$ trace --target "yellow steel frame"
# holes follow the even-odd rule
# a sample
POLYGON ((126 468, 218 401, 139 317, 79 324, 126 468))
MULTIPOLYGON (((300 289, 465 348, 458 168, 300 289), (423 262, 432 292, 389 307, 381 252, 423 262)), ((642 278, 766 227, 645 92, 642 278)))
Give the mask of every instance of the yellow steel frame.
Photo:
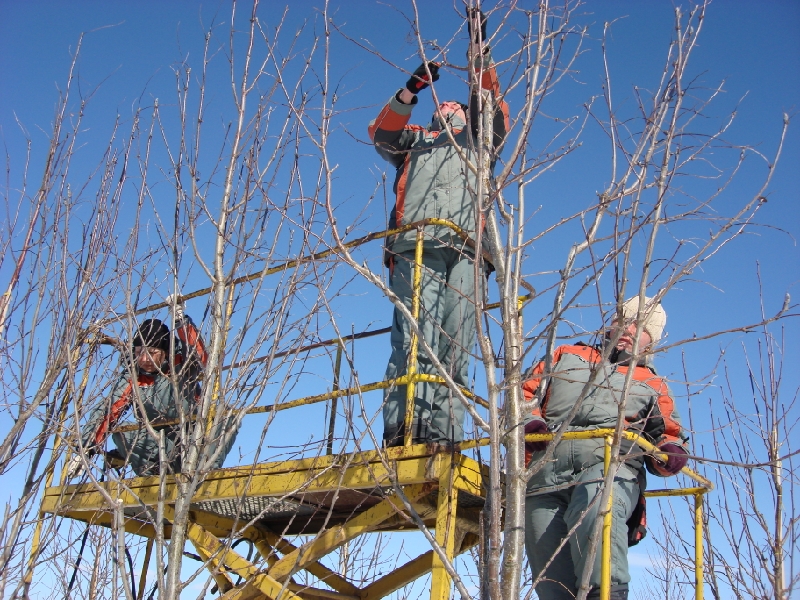
MULTIPOLYGON (((258 521, 244 525, 234 516, 192 510, 187 535, 218 585, 222 599, 337 599, 370 600, 384 597, 431 572, 431 600, 445 600, 450 597, 452 559, 475 545, 481 535, 475 510, 458 511, 460 492, 483 499, 483 468, 459 451, 488 444, 488 438, 462 442, 455 453, 437 453, 424 445, 412 445, 415 386, 419 383, 447 385, 443 377, 417 373, 418 336, 413 334, 405 376, 348 389, 338 388, 342 346, 349 338, 339 338, 311 345, 338 345, 333 391, 274 405, 251 408, 249 414, 283 410, 395 386, 406 385, 405 446, 341 456, 332 455, 333 420, 330 424, 327 456, 212 471, 196 491, 194 502, 262 497, 284 498, 293 494, 331 492, 338 490, 390 490, 380 502, 317 534, 299 547, 258 521), (321 559, 353 539, 371 532, 416 528, 407 511, 412 510, 435 534, 436 550, 430 550, 360 589, 321 563, 321 559), (252 563, 231 549, 230 542, 238 537, 251 540, 263 559, 261 564, 252 563), (293 575, 305 570, 331 589, 314 588, 296 583, 293 575), (239 575, 245 583, 235 586, 231 575, 239 575)), ((163 534, 169 538, 177 488, 173 478, 146 477, 108 483, 47 487, 42 502, 40 514, 54 514, 108 527, 114 523, 114 510, 153 507, 163 502, 163 534), (107 497, 115 498, 115 506, 108 506, 107 497)), ((469 243, 469 237, 451 221, 428 219, 396 229, 372 234, 344 245, 349 248, 406 231, 417 230, 411 316, 419 321, 422 272, 423 227, 430 225, 447 226, 469 243)), ((648 492, 647 497, 693 495, 695 499, 696 548, 695 553, 696 599, 703 599, 702 496, 713 488, 712 484, 686 467, 682 472, 699 483, 700 487, 648 492)), ((610 539, 613 499, 610 494, 603 521, 601 598, 608 600, 610 592, 610 539)), ((156 534, 156 525, 130 516, 124 522, 125 531, 148 539, 139 587, 140 598, 156 534)), ((303 263, 337 254, 335 249, 284 263, 232 281, 231 286, 290 269, 303 263)), ((605 437, 605 468, 609 469, 614 429, 565 433, 564 439, 605 437)), ((657 449, 635 434, 626 432, 622 435, 662 458, 657 449)), ((462 387, 463 395, 486 408, 485 401, 462 387)), ((179 301, 209 294, 211 287, 182 296, 179 301)), ((552 440, 552 434, 527 435, 528 441, 552 440)), ((163 302, 135 311, 139 314, 169 306, 163 302)), ((28 577, 32 571, 39 533, 38 527, 28 577)), ((518 298, 519 308, 534 295, 530 287, 531 294, 518 298)), ((352 339, 388 332, 383 330, 356 335, 352 339)), ((228 298, 228 312, 232 302, 232 291, 228 298)), ((207 427, 214 417, 210 410, 207 427)))
MULTIPOLYGON (((360 589, 321 563, 323 558, 347 542, 370 532, 416 528, 407 511, 414 510, 418 518, 435 532, 435 538, 448 562, 477 543, 479 527, 475 509, 456 516, 459 492, 482 499, 484 470, 477 462, 459 453, 438 453, 423 444, 380 451, 369 451, 346 456, 328 456, 264 464, 248 469, 232 468, 211 472, 195 493, 194 502, 261 496, 279 498, 310 492, 332 492, 342 488, 357 490, 388 490, 375 506, 354 512, 345 522, 322 530, 298 547, 260 522, 239 524, 234 516, 192 510, 187 535, 219 586, 222 598, 251 598, 291 600, 296 598, 359 599, 381 598, 432 571, 432 599, 449 599, 450 577, 441 556, 429 551, 360 589), (252 563, 230 548, 230 541, 242 537, 252 541, 264 559, 263 564, 252 563), (294 581, 293 576, 304 569, 331 589, 303 586, 294 581), (243 585, 233 585, 232 574, 244 578, 243 585), (283 556, 270 559, 276 551, 283 556)), ((178 489, 171 476, 163 487, 157 476, 102 483, 102 494, 93 483, 47 488, 43 501, 43 512, 106 526, 112 525, 115 506, 110 506, 105 498, 115 498, 117 508, 132 509, 155 505, 161 496, 165 523, 171 523, 178 489)), ((148 548, 157 531, 153 525, 129 516, 125 525, 126 531, 148 538, 148 548)))
MULTIPOLYGON (((698 483, 698 487, 648 491, 643 495, 651 497, 693 496, 695 500, 694 518, 695 522, 695 600, 703 600, 703 522, 702 513, 703 495, 715 489, 712 482, 685 466, 680 472, 698 483)), ((603 512, 601 559, 601 577, 600 600, 609 600, 611 584, 611 531, 613 515, 613 487, 609 492, 609 498, 603 512)), ((567 432, 562 435, 563 439, 589 439, 604 438, 604 466, 606 473, 610 467, 612 443, 615 433, 614 429, 603 428, 589 431, 567 432)), ((657 458, 666 461, 667 455, 659 451, 658 448, 636 433, 624 431, 622 437, 634 442, 657 458)), ((526 441, 551 441, 556 434, 530 434, 525 436, 526 441)), ((482 439, 472 442, 476 445, 485 445, 489 440, 482 439)))

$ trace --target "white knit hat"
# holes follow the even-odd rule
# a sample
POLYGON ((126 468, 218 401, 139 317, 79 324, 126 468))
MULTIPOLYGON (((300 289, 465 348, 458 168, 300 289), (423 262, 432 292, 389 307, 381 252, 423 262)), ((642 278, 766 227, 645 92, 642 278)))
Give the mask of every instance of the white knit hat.
MULTIPOLYGON (((642 314, 643 318, 640 323, 642 330, 649 334, 653 343, 657 342, 661 339, 666 323, 666 313, 660 303, 654 303, 653 298, 645 297, 645 302, 642 314)), ((639 305, 639 296, 634 296, 626 301, 623 305, 622 310, 624 319, 631 322, 636 321, 639 305)))

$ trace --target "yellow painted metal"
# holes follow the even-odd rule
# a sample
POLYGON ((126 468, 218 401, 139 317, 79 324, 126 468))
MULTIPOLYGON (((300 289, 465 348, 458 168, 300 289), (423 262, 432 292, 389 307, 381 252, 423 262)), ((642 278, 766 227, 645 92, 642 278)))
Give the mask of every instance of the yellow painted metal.
MULTIPOLYGON (((327 544, 325 548, 312 542, 299 550, 278 535, 252 525, 241 532, 243 536, 256 541, 261 551, 269 555, 271 546, 282 552, 302 554, 300 567, 311 572, 336 591, 316 590, 287 584, 287 589, 303 597, 336 598, 361 598, 360 590, 319 563, 311 561, 341 544, 327 544)), ((216 536, 228 537, 237 526, 235 520, 194 510, 192 529, 188 537, 212 569, 224 569, 244 576, 242 564, 230 562, 239 555, 226 553, 225 548, 216 536), (211 534, 206 527, 219 528, 220 534, 211 534)), ((480 467, 469 459, 458 454, 437 454, 433 456, 422 454, 424 446, 405 449, 420 455, 411 459, 400 457, 396 464, 415 463, 429 475, 447 472, 450 464, 455 463, 450 476, 454 499, 457 488, 465 488, 473 491, 480 490, 480 467)), ((404 506, 394 497, 385 514, 354 520, 328 533, 328 540, 323 537, 322 542, 349 539, 389 521, 404 506)), ((437 516, 437 508, 418 502, 432 488, 428 485, 406 486, 405 493, 424 521, 437 516)), ((224 597, 229 598, 265 597, 250 595, 261 593, 264 582, 251 578, 245 587, 230 590, 224 597)), ((154 535, 151 525, 128 521, 127 526, 136 525, 139 534, 154 535)), ((370 597, 374 597, 379 588, 393 585, 399 580, 387 579, 377 587, 371 588, 370 597)), ((454 514, 450 526, 449 540, 457 539, 455 531, 459 520, 454 514)), ((98 522, 109 524, 111 517, 109 513, 97 512, 98 522)), ((164 511, 167 518, 173 515, 173 508, 167 503, 164 511)), ((84 518, 90 517, 90 512, 70 514, 84 518)), ((118 494, 125 487, 117 485, 111 488, 118 494)), ((231 584, 220 581, 222 591, 231 584)), ((415 569, 407 569, 403 571, 409 577, 415 569)), ((313 462, 306 460, 306 467, 314 466, 313 462)), ((291 470, 296 464, 282 467, 291 470)), ((461 523, 470 530, 476 527, 461 523)), ((334 462, 325 456, 327 464, 334 462)), ((361 465, 354 470, 366 470, 361 465)), ((134 484, 136 479, 125 483, 134 484)))
MULTIPOLYGON (((518 309, 521 310, 526 302, 534 298, 534 294, 528 294, 526 295, 521 295, 517 297, 518 309)), ((484 310, 490 310, 500 308, 501 304, 499 301, 494 303, 488 303, 483 306, 484 310)))
POLYGON ((202 547, 210 556, 215 556, 219 564, 223 564, 230 570, 248 581, 248 585, 259 590, 268 598, 275 600, 302 600, 269 575, 258 571, 256 566, 234 551, 227 547, 218 539, 196 523, 190 522, 187 528, 187 538, 197 547, 202 547))
POLYGON ((256 538, 253 542, 257 550, 267 564, 270 566, 274 565, 278 559, 274 551, 274 549, 264 538, 256 538))
POLYGON ((222 595, 219 596, 219 600, 268 600, 266 596, 258 589, 247 584, 244 586, 235 588, 222 595))
MULTIPOLYGON (((601 573, 600 596, 600 600, 610 600, 611 576, 611 531, 613 515, 613 492, 614 488, 612 479, 609 485, 608 496, 608 501, 605 507, 603 515, 602 538, 601 573)), ((608 474, 611 463, 611 451, 613 438, 607 435, 604 439, 604 474, 608 474)))
MULTIPOLYGON (((456 514, 455 501, 459 488, 482 497, 482 470, 475 461, 458 453, 431 454, 431 448, 421 445, 369 451, 346 456, 326 456, 211 472, 198 490, 195 501, 257 495, 282 496, 302 490, 308 492, 371 488, 377 485, 389 485, 395 477, 403 484, 411 502, 425 522, 435 527, 437 539, 448 557, 454 556, 465 531, 475 540, 476 525, 456 514), (439 487, 437 508, 420 500, 438 480, 439 487)), ((193 512, 194 525, 201 530, 190 541, 214 539, 198 553, 211 564, 246 577, 248 583, 225 594, 225 598, 271 598, 264 590, 277 590, 285 583, 284 593, 303 598, 376 598, 400 588, 432 568, 437 560, 442 569, 432 580, 432 598, 449 598, 450 580, 438 557, 419 558, 361 590, 320 563, 319 559, 350 539, 376 529, 403 524, 397 513, 404 508, 397 498, 391 498, 298 548, 275 534, 252 525, 243 530, 233 521, 217 515, 193 512), (246 564, 236 562, 236 554, 219 553, 220 538, 228 538, 234 530, 259 544, 259 550, 269 554, 271 546, 286 556, 272 562, 267 579, 247 575, 246 564), (316 590, 289 582, 287 576, 299 569, 307 570, 336 591, 316 590)), ((104 497, 90 485, 48 488, 42 507, 55 509, 60 501, 64 502, 62 515, 109 526, 111 519, 104 497)), ((158 499, 158 478, 136 478, 122 483, 108 482, 103 485, 110 496, 122 499, 125 506, 153 505, 158 499)), ((699 499, 709 488, 697 487, 678 490, 653 490, 649 496, 667 496, 693 494, 699 499)), ((697 517, 696 579, 702 579, 702 511, 697 517)), ((124 526, 127 531, 148 537, 155 535, 152 525, 129 519, 124 526)), ((568 439, 608 436, 614 430, 597 430, 586 432, 571 432, 563 436, 568 439)), ((173 479, 167 478, 164 499, 169 504, 176 492, 173 479)), ((604 513, 603 552, 609 549, 606 522, 612 512, 604 513)), ((610 445, 606 440, 606 460, 610 460, 610 445)), ((610 566, 610 560, 603 559, 604 566, 610 566)), ((476 440, 473 445, 482 445, 483 440, 476 440)))
POLYGON ((204 547, 199 545, 198 542, 193 540, 193 543, 198 554, 206 565, 207 571, 208 569, 222 594, 234 588, 232 580, 227 574, 225 568, 220 559, 221 557, 215 554, 204 547))
MULTIPOLYGON (((299 598, 306 600, 361 600, 359 596, 342 594, 328 590, 315 588, 304 585, 293 583, 288 583, 285 587, 299 598)), ((224 595, 220 596, 220 600, 270 600, 255 586, 250 581, 243 586, 235 588, 224 595)))
MULTIPOLYGON (((98 510, 96 511, 85 511, 79 512, 65 511, 57 513, 62 517, 69 518, 84 522, 89 525, 94 525, 110 527, 113 525, 114 514, 109 510, 98 510)), ((156 535, 156 531, 152 524, 130 518, 126 518, 123 525, 125 532, 145 538, 154 539, 156 535)), ((171 535, 171 525, 165 525, 164 530, 164 536, 168 539, 171 535)))
MULTIPOLYGON (((622 435, 627 439, 633 441, 645 450, 652 453, 656 457, 665 462, 669 458, 666 454, 659 451, 659 449, 641 436, 633 432, 625 431, 622 435)), ((708 491, 714 490, 714 484, 704 477, 685 466, 680 472, 689 477, 698 483, 708 491)))
POLYGON ((694 495, 695 501, 695 596, 696 600, 703 600, 704 594, 703 552, 703 493, 697 493, 694 495))
MULTIPOLYGON (((430 218, 411 223, 402 227, 378 232, 374 232, 341 245, 345 248, 351 249, 372 241, 388 237, 413 230, 418 230, 426 226, 435 225, 447 227, 451 229, 463 240, 474 248, 474 242, 466 232, 450 221, 436 218, 430 218)), ((340 252, 336 247, 325 251, 290 260, 270 268, 266 267, 260 271, 231 280, 230 285, 237 285, 259 279, 295 268, 300 265, 336 255, 340 252)), ((207 295, 213 291, 213 287, 208 287, 177 297, 178 302, 207 295)), ((138 315, 168 307, 168 302, 159 302, 139 309, 132 314, 138 315)), ((114 318, 103 320, 97 325, 102 325, 114 322, 126 316, 120 315, 114 318)))
POLYGON ((644 497, 674 497, 693 496, 697 494, 706 494, 709 490, 703 487, 692 487, 690 488, 680 488, 661 490, 649 490, 644 493, 644 497))
MULTIPOLYGON (((358 386, 359 387, 335 390, 322 394, 300 398, 274 405, 267 405, 248 408, 245 414, 261 414, 276 411, 282 411, 297 407, 310 405, 336 398, 340 398, 393 387, 424 382, 446 385, 445 378, 433 375, 418 373, 412 376, 405 375, 397 378, 358 386)), ((488 403, 465 388, 461 388, 461 392, 480 406, 488 409, 488 403)), ((134 425, 125 425, 115 428, 112 432, 117 433, 139 430, 140 426, 133 424, 134 425)), ((180 424, 179 420, 155 420, 150 423, 154 426, 166 426, 180 424)))
MULTIPOLYGON (((455 554, 455 520, 457 509, 457 489, 455 483, 455 466, 453 457, 447 457, 452 460, 441 461, 441 469, 439 475, 439 485, 435 534, 436 543, 440 546, 451 566, 455 554)), ((450 599, 451 578, 439 553, 434 553, 432 560, 431 600, 446 600, 450 599)))
MULTIPOLYGON (((338 489, 372 489, 376 487, 392 485, 395 477, 404 485, 430 482, 432 478, 426 467, 426 460, 398 460, 395 466, 373 462, 367 467, 351 468, 342 473, 334 469, 310 469, 306 471, 272 473, 268 471, 259 474, 256 468, 248 471, 255 472, 251 477, 243 477, 248 469, 235 469, 213 472, 199 485, 193 501, 236 499, 243 495, 258 496, 282 496, 300 491, 311 492, 334 491, 338 489)), ((123 507, 136 507, 142 504, 155 505, 159 499, 159 483, 157 477, 129 479, 130 490, 113 482, 100 484, 111 496, 119 499, 123 507)), ((63 500, 56 494, 46 494, 44 500, 44 511, 55 512, 61 507, 68 512, 103 510, 106 505, 105 497, 91 484, 66 488, 71 492, 77 492, 71 498, 63 500)), ((178 491, 173 477, 168 477, 164 485, 164 500, 173 503, 178 491)))
MULTIPOLYGON (((318 562, 314 562, 306 565, 304 569, 332 588, 340 594, 354 596, 359 594, 359 589, 354 585, 327 567, 318 562)), ((294 552, 298 550, 295 546, 280 536, 270 531, 259 530, 257 533, 258 537, 247 536, 254 540, 262 556, 266 556, 259 544, 265 545, 264 538, 268 541, 270 545, 282 553, 287 554, 294 552)), ((278 561, 277 557, 272 556, 273 560, 269 561, 270 568, 278 561)))
POLYGON ((362 589, 360 593, 363 600, 375 600, 386 596, 400 589, 411 582, 431 571, 434 552, 431 550, 419 556, 362 589))
MULTIPOLYGON (((419 324, 419 317, 421 301, 422 262, 423 250, 423 230, 421 227, 417 230, 415 252, 415 261, 412 282, 412 306, 411 311, 414 324, 419 324)), ((406 403, 404 421, 404 446, 410 446, 413 441, 413 435, 412 426, 415 409, 416 383, 407 383, 406 388, 406 403)), ((407 359, 406 374, 412 381, 417 372, 417 358, 419 342, 418 336, 412 327, 409 352, 407 359)))
MULTIPOLYGON (((397 495, 392 495, 366 511, 349 520, 346 524, 334 527, 324 532, 311 541, 284 557, 269 569, 270 576, 277 580, 285 580, 294 572, 317 560, 353 538, 376 529, 385 521, 403 510, 402 500, 397 495)), ((414 485, 407 488, 404 492, 409 500, 413 501, 429 492, 429 487, 425 485, 414 485)))

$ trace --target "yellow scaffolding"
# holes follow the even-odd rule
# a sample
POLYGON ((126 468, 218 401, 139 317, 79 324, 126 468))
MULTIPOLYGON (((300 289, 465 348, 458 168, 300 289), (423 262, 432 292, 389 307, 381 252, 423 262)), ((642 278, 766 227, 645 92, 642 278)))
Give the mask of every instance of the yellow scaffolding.
MULTIPOLYGON (((457 452, 436 452, 424 444, 344 455, 330 455, 237 468, 222 469, 209 473, 193 498, 188 537, 211 571, 241 576, 246 582, 235 588, 228 579, 222 598, 336 598, 369 599, 382 598, 432 570, 437 598, 449 598, 450 579, 438 554, 431 550, 360 589, 319 562, 323 557, 357 537, 372 532, 417 530, 418 524, 410 518, 409 511, 414 510, 427 528, 435 531, 435 538, 448 561, 479 543, 479 516, 483 503, 483 469, 477 462, 457 452), (265 558, 281 554, 281 558, 259 568, 230 548, 229 540, 242 538, 252 541, 265 558), (308 587, 293 582, 294 576, 304 569, 334 591, 308 587), (313 539, 297 548, 285 537, 309 534, 313 539)), ((47 488, 41 511, 97 525, 112 525, 115 507, 109 507, 106 497, 115 498, 125 515, 125 532, 153 539, 156 534, 151 518, 160 500, 163 504, 165 538, 170 536, 171 513, 178 489, 173 478, 141 477, 128 480, 47 488)))
MULTIPOLYGON (((389 332, 385 329, 320 342, 292 351, 299 352, 328 345, 338 346, 333 391, 278 404, 251 408, 249 414, 278 411, 407 384, 406 436, 402 447, 337 455, 332 453, 333 421, 330 425, 326 456, 221 469, 208 473, 192 499, 187 535, 216 582, 222 599, 333 599, 370 600, 384 597, 431 572, 431 600, 445 600, 451 597, 451 575, 448 569, 454 559, 480 542, 480 516, 485 500, 485 467, 461 452, 490 443, 487 438, 468 440, 447 451, 436 445, 412 444, 410 422, 413 415, 414 386, 418 383, 446 384, 442 377, 416 373, 416 338, 414 334, 406 376, 347 389, 339 389, 341 350, 344 342, 389 332), (319 561, 357 537, 376 532, 414 531, 424 527, 433 531, 434 548, 360 588, 319 561), (232 541, 243 539, 250 540, 264 560, 258 565, 232 550, 232 541), (299 584, 296 575, 305 571, 330 589, 299 584), (308 541, 296 547, 288 537, 308 536, 308 541), (241 577, 241 584, 233 584, 233 576, 241 577)), ((177 488, 174 476, 133 478, 122 481, 46 487, 39 515, 51 514, 101 526, 112 526, 121 509, 125 532, 148 539, 137 596, 141 597, 157 530, 153 523, 159 508, 164 538, 170 538, 177 488), (117 501, 109 507, 108 497, 117 501)), ((698 483, 699 487, 646 492, 651 497, 690 495, 695 497, 695 598, 703 599, 702 496, 713 488, 710 482, 686 467, 682 472, 698 483)), ((421 271, 422 227, 433 224, 448 226, 466 240, 465 233, 448 221, 430 219, 401 228, 369 235, 347 244, 348 248, 415 228, 418 233, 412 314, 418 318, 421 271)), ((604 513, 601 598, 608 600, 610 591, 610 551, 611 497, 604 513)), ((337 253, 334 249, 231 281, 235 285, 337 253)), ((564 433, 563 438, 606 438, 606 464, 608 468, 614 429, 564 433)), ((626 431, 622 435, 663 459, 658 450, 637 435, 626 431)), ((466 397, 485 408, 486 402, 467 390, 462 390, 466 397)), ((527 435, 527 441, 550 440, 554 434, 527 435)), ((210 287, 181 297, 179 301, 207 294, 210 287)), ((137 314, 168 306, 164 302, 138 310, 137 314)), ((520 306, 533 296, 520 296, 520 306)))

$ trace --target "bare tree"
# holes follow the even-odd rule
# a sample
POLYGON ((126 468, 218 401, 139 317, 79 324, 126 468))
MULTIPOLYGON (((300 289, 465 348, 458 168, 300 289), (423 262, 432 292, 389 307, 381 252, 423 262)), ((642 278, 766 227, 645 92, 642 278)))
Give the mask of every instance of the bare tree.
MULTIPOLYGON (((700 410, 712 414, 712 428, 698 437, 696 453, 703 458, 705 473, 712 476, 719 492, 709 496, 705 530, 706 570, 712 597, 782 599, 791 598, 800 577, 794 559, 798 544, 798 519, 795 508, 797 481, 792 468, 795 453, 792 432, 796 424, 798 388, 788 389, 784 381, 786 340, 782 328, 779 336, 773 333, 773 327, 763 326, 754 340, 743 343, 740 352, 735 348, 722 350, 721 385, 704 384, 697 391, 687 390, 693 401, 693 417, 700 410)), ((675 527, 674 520, 664 518, 663 526, 667 536, 675 541, 674 546, 664 546, 657 560, 673 566, 673 571, 654 591, 672 590, 671 597, 693 597, 683 584, 687 572, 693 568, 680 553, 680 548, 688 543, 685 531, 675 527)))
MULTIPOLYGON (((574 22, 578 3, 539 3, 535 10, 499 6, 488 14, 501 28, 491 38, 506 70, 502 85, 510 105, 517 98, 517 118, 501 153, 502 165, 492 177, 488 167, 496 157, 490 143, 482 143, 475 148, 477 160, 464 168, 477 171, 479 186, 473 193, 476 215, 486 214, 485 236, 496 273, 492 293, 499 299, 500 314, 485 328, 482 310, 478 310, 478 360, 484 367, 489 418, 471 412, 478 431, 490 439, 490 476, 485 521, 487 529, 481 575, 486 598, 517 598, 521 579, 524 520, 523 509, 526 481, 542 464, 524 465, 520 424, 525 407, 520 389, 525 363, 538 348, 549 362, 565 324, 572 330, 565 337, 581 334, 568 317, 593 307, 602 324, 608 307, 619 306, 628 295, 654 295, 659 301, 749 227, 762 204, 782 148, 788 117, 772 159, 749 148, 732 147, 725 139, 735 114, 713 126, 701 119, 723 88, 702 89, 690 77, 689 63, 703 26, 708 4, 696 3, 686 12, 676 7, 673 38, 666 51, 661 78, 634 89, 636 111, 619 110, 612 93, 615 78, 606 58, 602 93, 587 100, 585 113, 557 118, 566 125, 554 135, 545 104, 563 78, 576 71, 586 31, 574 22), (610 141, 606 161, 610 173, 596 200, 577 213, 553 223, 539 223, 526 205, 526 187, 579 147, 579 137, 589 121, 596 122, 610 141), (734 210, 716 207, 746 158, 763 157, 767 167, 762 185, 734 210), (577 237, 560 269, 532 280, 529 249, 557 234, 577 237), (536 288, 536 297, 552 299, 552 310, 526 331, 519 326, 519 300, 526 275, 536 288), (707 195, 685 191, 692 179, 714 178, 719 184, 707 195), (711 224, 708 233, 698 239, 690 224, 699 219, 711 224), (712 163, 711 155, 728 149, 733 164, 712 163), (522 41, 503 46, 505 26, 522 41), (500 519, 501 494, 505 520, 500 519), (495 334, 503 344, 492 343, 495 334)), ((414 3, 408 19, 420 60, 440 60, 448 67, 453 39, 443 43, 433 38, 442 33, 422 29, 414 3)), ((378 288, 413 322, 413 318, 379 276, 342 252, 349 264, 378 288)), ((616 469, 627 457, 619 455, 625 404, 623 399, 613 449, 614 457, 601 503, 605 506, 616 469)), ((441 370, 453 394, 470 409, 477 408, 441 370)), ((494 109, 487 101, 481 131, 488 131, 494 109)), ((599 545, 601 519, 597 521, 589 561, 599 545)), ((762 323, 788 315, 788 303, 776 315, 765 315, 762 323)), ((587 594, 589 572, 584 573, 579 598, 587 594)), ((482 290, 473 299, 478 308, 486 305, 482 290)), ((429 347, 421 344, 430 361, 437 362, 429 347)), ((604 51, 611 25, 606 23, 603 38, 604 51)), ((699 340, 676 341, 668 347, 699 340)), ((465 68, 455 63, 456 72, 465 68)), ((757 324, 736 329, 748 330, 757 324)))
MULTIPOLYGON (((286 10, 273 21, 264 18, 257 0, 243 13, 234 1, 229 23, 204 25, 204 55, 172 64, 175 89, 170 99, 142 97, 127 118, 119 117, 93 170, 75 173, 71 164, 92 94, 75 99, 71 71, 57 108, 41 182, 33 192, 26 161, 20 191, 5 185, 6 213, 0 244, 11 275, 0 305, 4 412, 11 420, 0 445, 0 475, 26 481, 5 510, 1 531, 0 595, 24 596, 35 592, 34 569, 65 593, 86 597, 177 598, 196 590, 228 592, 238 583, 223 558, 264 515, 237 498, 232 536, 213 551, 191 546, 198 490, 249 414, 266 414, 263 425, 249 431, 235 476, 247 483, 262 462, 330 454, 343 455, 314 477, 344 476, 353 451, 381 447, 374 403, 365 399, 363 362, 355 342, 374 334, 352 331, 351 316, 341 309, 352 289, 386 296, 419 333, 420 324, 384 280, 377 248, 360 242, 381 238, 360 214, 341 210, 350 193, 337 178, 334 137, 351 109, 336 92, 344 76, 333 60, 335 44, 351 44, 403 71, 380 45, 355 36, 327 1, 314 19, 293 30, 286 10), (92 408, 106 406, 112 383, 134 360, 129 344, 142 317, 167 315, 183 301, 200 326, 209 351, 197 406, 177 419, 184 455, 180 472, 159 471, 159 490, 175 486, 174 503, 160 498, 125 512, 110 489, 136 497, 140 489, 129 484, 129 465, 111 465, 85 455, 80 429, 92 408), (86 482, 104 498, 109 519, 102 528, 37 514, 44 488, 55 490, 65 458, 83 455, 86 482), (266 442, 280 411, 292 406, 307 377, 335 392, 312 399, 321 430, 284 450, 266 442), (127 519, 149 528, 151 541, 136 540, 124 526, 127 519), (154 562, 155 582, 134 574, 154 562)), ((461 150, 466 171, 474 174, 473 209, 481 228, 474 235, 475 261, 477 348, 464 348, 481 368, 474 390, 461 389, 424 341, 421 347, 489 450, 474 453, 487 467, 482 547, 459 563, 449 560, 403 489, 386 491, 403 501, 399 511, 420 528, 462 597, 471 597, 470 583, 487 599, 529 596, 541 574, 527 572, 524 559, 524 507, 527 481, 544 463, 525 464, 521 423, 531 407, 521 394, 526 366, 543 355, 549 370, 557 341, 605 333, 602 326, 628 296, 664 298, 756 223, 780 155, 789 117, 770 156, 726 141, 735 114, 718 122, 707 116, 724 87, 703 88, 689 68, 706 15, 707 2, 676 10, 662 71, 626 95, 636 106, 618 105, 615 73, 605 54, 613 24, 604 25, 602 86, 576 110, 552 100, 581 71, 584 46, 593 41, 579 2, 485 5, 502 95, 480 93, 481 72, 472 70, 477 46, 464 42, 464 33, 429 30, 413 0, 405 15, 412 51, 422 61, 436 60, 478 100, 478 137, 461 150), (549 222, 533 207, 540 179, 569 165, 589 127, 597 128, 609 143, 596 159, 607 165, 607 176, 579 209, 549 222), (766 164, 762 184, 736 205, 721 201, 745 162, 754 157, 766 164), (514 109, 510 133, 499 149, 492 141, 492 123, 501 99, 514 109), (556 264, 544 264, 534 250, 555 240, 568 241, 556 264), (483 276, 488 262, 495 269, 494 281, 483 276)), ((765 328, 758 361, 749 363, 756 417, 737 400, 732 382, 723 399, 729 415, 715 424, 709 445, 697 444, 694 454, 714 456, 704 472, 722 489, 709 516, 707 570, 717 596, 788 598, 797 581, 792 552, 797 544, 790 434, 795 422, 796 389, 784 404, 776 342, 765 328), (765 442, 763 454, 739 442, 754 435, 765 442), (771 502, 759 492, 762 480, 770 485, 771 502), (726 448, 737 448, 737 462, 726 461, 726 448)), ((327 567, 355 586, 401 564, 403 545, 382 532, 377 540, 343 540, 327 567), (380 552, 385 543, 400 546, 390 559, 380 552)), ((332 509, 294 546, 246 543, 253 563, 266 568, 307 548, 307 541, 330 529, 332 509)), ((756 330, 793 313, 788 299, 780 310, 749 324, 670 343, 656 352, 682 346, 692 353, 725 332, 756 330)), ((627 457, 619 449, 625 422, 622 400, 602 504, 606 503, 614 474, 627 457)), ((165 424, 148 418, 141 397, 134 396, 135 426, 157 441, 165 424)), ((287 567, 279 589, 299 591, 325 580, 287 567)), ((688 566, 677 543, 664 551, 681 566, 664 584, 669 591, 688 566)), ((372 200, 390 196, 385 175, 378 175, 372 200)), ((579 599, 588 594, 588 571, 580 584, 579 599)), ((600 547, 598 519, 590 555, 600 547)), ((683 535, 664 524, 664 537, 683 535)), ((454 7, 463 17, 473 2, 454 7)), ((391 473, 391 454, 382 457, 391 473)))

